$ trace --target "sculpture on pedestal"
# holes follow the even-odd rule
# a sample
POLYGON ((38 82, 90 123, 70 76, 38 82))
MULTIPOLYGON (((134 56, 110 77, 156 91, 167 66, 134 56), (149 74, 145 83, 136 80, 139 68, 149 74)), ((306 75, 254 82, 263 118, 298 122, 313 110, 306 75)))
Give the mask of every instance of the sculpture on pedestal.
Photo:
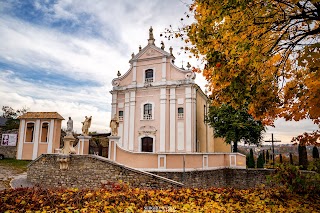
POLYGON ((67 135, 71 135, 73 130, 73 121, 70 116, 69 119, 67 122, 67 132, 66 130, 67 135))
POLYGON ((82 135, 84 136, 88 136, 89 132, 89 129, 91 125, 92 117, 92 116, 89 117, 85 116, 85 119, 83 123, 82 121, 83 126, 82 127, 82 135))
POLYGON ((119 121, 117 116, 116 113, 112 119, 111 118, 110 124, 111 132, 111 136, 117 136, 118 134, 119 121))
POLYGON ((73 129, 73 121, 70 116, 69 119, 67 122, 67 132, 66 130, 67 135, 63 138, 64 143, 64 147, 62 149, 62 153, 65 155, 71 154, 75 154, 76 152, 73 146, 73 144, 75 140, 72 133, 73 129))

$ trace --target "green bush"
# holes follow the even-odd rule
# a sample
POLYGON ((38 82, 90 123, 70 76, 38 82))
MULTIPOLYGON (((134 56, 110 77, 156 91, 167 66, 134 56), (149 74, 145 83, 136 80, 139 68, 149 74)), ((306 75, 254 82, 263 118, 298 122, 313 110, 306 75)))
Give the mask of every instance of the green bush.
POLYGON ((313 147, 313 153, 312 151, 313 155, 312 153, 314 159, 319 159, 319 154, 318 150, 316 146, 313 147))
POLYGON ((264 168, 264 164, 263 155, 260 153, 257 160, 257 168, 264 168))
POLYGON ((250 149, 250 153, 247 166, 249 167, 247 168, 255 168, 255 162, 254 158, 253 151, 254 150, 250 149))
POLYGON ((320 193, 320 175, 316 173, 310 173, 306 172, 302 173, 299 166, 294 166, 290 164, 279 164, 276 168, 274 174, 273 174, 268 177, 269 181, 274 183, 281 184, 292 192, 302 194, 307 194, 320 193))
POLYGON ((308 165, 307 153, 306 146, 299 145, 298 147, 299 161, 299 166, 302 166, 303 169, 307 169, 308 165))
POLYGON ((310 162, 308 166, 308 170, 318 172, 316 173, 320 173, 320 159, 314 159, 314 160, 310 162))

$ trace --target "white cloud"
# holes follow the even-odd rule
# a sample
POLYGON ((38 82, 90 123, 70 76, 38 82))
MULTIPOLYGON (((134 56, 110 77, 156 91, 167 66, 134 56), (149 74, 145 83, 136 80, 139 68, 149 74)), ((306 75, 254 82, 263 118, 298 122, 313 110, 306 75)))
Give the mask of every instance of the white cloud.
POLYGON ((164 10, 160 15, 157 9, 157 2, 147 1, 142 2, 144 6, 130 1, 125 3, 102 1, 80 1, 75 4, 72 0, 59 1, 51 8, 39 1, 35 1, 34 6, 46 13, 46 21, 51 22, 59 21, 59 19, 68 20, 78 23, 83 14, 89 14, 92 18, 83 23, 88 25, 101 26, 98 30, 105 38, 97 38, 79 34, 67 34, 44 25, 37 25, 5 15, 0 17, 0 39, 5 42, 0 45, 0 60, 9 64, 15 64, 36 70, 48 72, 53 75, 63 75, 80 80, 94 80, 106 86, 94 87, 73 88, 68 86, 46 85, 45 82, 29 81, 19 78, 14 72, 1 70, 2 78, 0 82, 0 92, 1 98, 0 105, 7 105, 17 108, 28 107, 33 111, 58 111, 66 120, 69 116, 73 117, 75 129, 80 132, 81 124, 85 115, 93 115, 92 130, 105 131, 108 127, 108 122, 110 118, 109 110, 111 106, 110 99, 111 81, 118 69, 124 74, 129 68, 128 61, 132 52, 137 53, 139 44, 146 46, 149 26, 153 25, 155 38, 160 44, 159 33, 173 20, 174 15, 173 10, 178 9, 164 10))
MULTIPOLYGON (((26 107, 30 109, 30 111, 55 111, 62 115, 66 120, 70 116, 74 121, 74 128, 79 134, 81 131, 81 121, 83 121, 85 116, 93 116, 93 122, 90 131, 106 132, 109 128, 108 122, 111 116, 108 107, 111 106, 110 97, 106 93, 106 87, 84 88, 81 91, 76 88, 58 87, 46 87, 28 82, 25 81, 14 76, 12 71, 0 71, 1 75, 5 77, 0 79, 0 102, 0 106, 8 105, 16 109, 20 109, 26 107), (16 88, 13 91, 12 88, 16 88)), ((63 127, 66 127, 66 121, 63 121, 63 127)))
POLYGON ((105 41, 92 38, 78 38, 71 35, 66 35, 52 29, 41 28, 28 23, 7 17, 0 17, 0 38, 3 42, 0 47, 0 59, 8 63, 14 63, 35 69, 44 70, 71 77, 84 80, 88 79, 103 83, 112 78, 116 77, 117 66, 128 67, 127 59, 120 55, 118 51, 109 46, 105 41), (114 63, 116 61, 119 63, 114 63))
POLYGON ((278 140, 281 140, 282 143, 290 143, 290 142, 294 136, 295 137, 302 134, 306 132, 310 133, 318 129, 318 126, 314 124, 311 120, 307 119, 299 121, 300 122, 292 121, 286 121, 283 119, 278 119, 274 122, 275 127, 268 127, 268 129, 265 135, 265 140, 271 140, 271 133, 274 133, 274 137, 278 140))

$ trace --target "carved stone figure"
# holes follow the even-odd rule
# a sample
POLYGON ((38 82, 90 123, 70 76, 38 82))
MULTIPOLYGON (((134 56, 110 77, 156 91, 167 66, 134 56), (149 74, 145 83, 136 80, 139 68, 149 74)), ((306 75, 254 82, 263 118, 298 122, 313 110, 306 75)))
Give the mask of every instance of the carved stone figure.
POLYGON ((68 156, 62 156, 64 157, 60 157, 56 160, 59 162, 60 166, 60 170, 65 170, 69 169, 69 165, 70 157, 68 156))
POLYGON ((70 116, 69 119, 67 122, 67 135, 68 135, 72 134, 73 128, 73 121, 70 116))
POLYGON ((149 30, 149 39, 152 40, 154 39, 153 32, 153 30, 152 25, 149 30))
POLYGON ((91 125, 92 116, 89 117, 85 116, 85 119, 83 123, 82 121, 83 126, 82 127, 82 133, 85 137, 86 136, 89 134, 89 129, 91 125))
POLYGON ((111 119, 110 124, 111 132, 111 136, 117 136, 118 134, 119 121, 117 115, 113 115, 115 116, 111 119))
POLYGON ((148 44, 150 44, 154 45, 155 40, 153 34, 153 30, 151 26, 149 30, 149 35, 148 44))

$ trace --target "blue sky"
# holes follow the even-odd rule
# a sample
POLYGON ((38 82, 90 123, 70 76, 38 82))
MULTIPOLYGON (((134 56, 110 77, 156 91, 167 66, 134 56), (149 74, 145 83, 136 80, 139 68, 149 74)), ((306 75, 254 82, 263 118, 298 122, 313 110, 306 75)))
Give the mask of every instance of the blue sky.
MULTIPOLYGON (((116 77, 117 70, 124 74, 129 68, 129 62, 132 52, 138 53, 139 44, 143 47, 147 45, 148 29, 153 25, 156 45, 160 46, 161 39, 159 34, 170 25, 176 27, 181 26, 180 19, 188 10, 183 0, 121 0, 117 1, 107 0, 0 0, 0 106, 8 105, 16 109, 27 106, 31 111, 57 111, 65 118, 72 116, 75 128, 80 133, 81 123, 86 115, 93 115, 91 131, 105 132, 109 130, 108 126, 110 119, 111 96, 108 92, 112 89, 111 80, 116 77)), ((275 132, 275 137, 285 142, 289 142, 292 137, 305 131, 310 131, 317 128, 310 121, 294 122, 285 122, 280 120, 276 122, 276 129, 270 127, 266 139, 270 139, 269 132, 275 132)), ((188 61, 194 66, 201 66, 200 62, 179 53, 179 49, 182 44, 179 40, 171 41, 164 40, 166 48, 173 46, 176 59, 176 64, 180 66, 182 61, 188 61)), ((204 90, 205 80, 198 73, 196 81, 204 90)), ((67 127, 64 121, 62 127, 67 127)))

